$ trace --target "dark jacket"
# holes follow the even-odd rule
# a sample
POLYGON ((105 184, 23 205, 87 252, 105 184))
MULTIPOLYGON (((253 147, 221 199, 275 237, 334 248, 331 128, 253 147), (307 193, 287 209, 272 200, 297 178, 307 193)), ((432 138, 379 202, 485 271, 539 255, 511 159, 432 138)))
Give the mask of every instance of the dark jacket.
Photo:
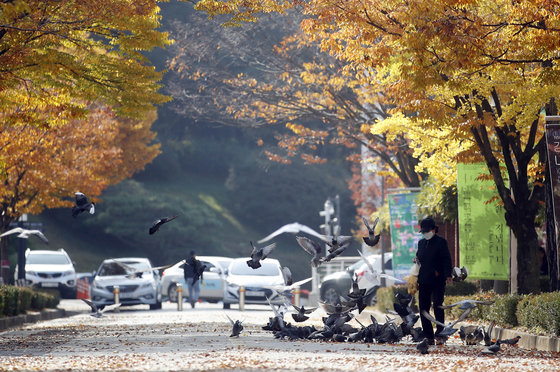
MULTIPOLYGON (((181 265, 183 269, 184 273, 184 277, 186 281, 187 278, 192 278, 199 275, 196 274, 200 271, 200 266, 201 264, 199 260, 197 260, 194 256, 190 256, 192 257, 187 258, 185 264, 181 265)), ((200 276, 201 280, 202 278, 202 273, 200 276)))
POLYGON ((418 280, 418 284, 429 284, 439 282, 445 282, 447 277, 451 277, 452 271, 452 265, 451 258, 446 239, 436 234, 430 240, 422 239, 418 242, 418 249, 416 255, 421 266, 419 271, 418 280))

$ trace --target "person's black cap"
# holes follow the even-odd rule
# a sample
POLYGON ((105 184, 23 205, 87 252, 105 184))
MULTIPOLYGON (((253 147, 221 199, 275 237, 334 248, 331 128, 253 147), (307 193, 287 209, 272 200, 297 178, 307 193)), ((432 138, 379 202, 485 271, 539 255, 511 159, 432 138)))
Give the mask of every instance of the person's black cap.
POLYGON ((420 223, 420 231, 418 232, 423 233, 428 232, 437 227, 434 220, 433 219, 428 217, 428 218, 423 219, 420 223))
POLYGON ((196 254, 195 250, 191 250, 190 252, 190 256, 194 256, 196 254))

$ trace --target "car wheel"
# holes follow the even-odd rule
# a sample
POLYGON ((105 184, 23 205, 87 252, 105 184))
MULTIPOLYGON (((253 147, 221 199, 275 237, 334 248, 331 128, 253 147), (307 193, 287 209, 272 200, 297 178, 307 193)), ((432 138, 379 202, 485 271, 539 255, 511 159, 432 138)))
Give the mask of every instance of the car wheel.
POLYGON ((168 290, 168 297, 171 302, 177 302, 177 288, 176 283, 171 283, 168 290))
POLYGON ((154 304, 150 304, 150 310, 157 310, 162 308, 162 304, 161 301, 159 301, 154 304))
POLYGON ((231 305, 232 304, 226 303, 223 304, 223 309, 230 309, 231 305))
POLYGON ((329 304, 335 305, 340 302, 340 296, 336 289, 333 287, 327 287, 323 292, 323 301, 329 304))

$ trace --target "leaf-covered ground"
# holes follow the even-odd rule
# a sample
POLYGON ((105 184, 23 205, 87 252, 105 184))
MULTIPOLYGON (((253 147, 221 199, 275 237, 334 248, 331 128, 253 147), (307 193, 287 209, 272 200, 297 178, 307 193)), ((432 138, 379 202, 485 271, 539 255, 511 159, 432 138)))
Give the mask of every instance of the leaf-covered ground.
MULTIPOLYGON (((483 346, 464 346, 458 338, 450 339, 445 346, 432 346, 428 355, 421 355, 410 340, 397 344, 336 343, 317 341, 292 341, 275 339, 272 333, 261 329, 273 312, 266 307, 253 307, 243 312, 227 309, 227 314, 233 319, 243 320, 244 329, 239 338, 230 338, 231 327, 223 309, 218 305, 202 303, 194 310, 185 308, 184 312, 177 312, 174 304, 164 304, 164 310, 150 311, 142 307, 124 309, 119 313, 109 313, 99 320, 86 314, 35 324, 20 329, 1 332, 0 344, 0 370, 170 370, 294 370, 303 371, 328 370, 336 371, 381 370, 394 371, 459 369, 465 371, 560 371, 560 357, 557 353, 533 351, 505 345, 495 357, 481 354, 483 346)), ((320 325, 323 314, 319 309, 306 324, 320 325)), ((362 313, 364 322, 370 315, 362 313)))

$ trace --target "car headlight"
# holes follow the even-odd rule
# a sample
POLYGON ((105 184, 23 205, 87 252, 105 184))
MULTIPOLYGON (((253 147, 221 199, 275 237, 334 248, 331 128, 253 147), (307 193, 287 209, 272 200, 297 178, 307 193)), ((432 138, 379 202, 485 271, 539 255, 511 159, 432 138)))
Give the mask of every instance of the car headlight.
POLYGON ((226 280, 226 284, 230 287, 239 287, 239 285, 233 282, 227 281, 226 280))
POLYGON ((93 283, 93 287, 94 287, 98 289, 106 289, 97 282, 95 280, 93 283))
POLYGON ((148 288, 153 287, 152 283, 148 282, 143 284, 142 283, 141 288, 148 288))
POLYGON ((69 271, 65 271, 63 274, 63 276, 71 275, 74 274, 74 271, 70 270, 69 271))
POLYGON ((26 275, 37 276, 37 272, 33 271, 27 271, 26 269, 26 275))

